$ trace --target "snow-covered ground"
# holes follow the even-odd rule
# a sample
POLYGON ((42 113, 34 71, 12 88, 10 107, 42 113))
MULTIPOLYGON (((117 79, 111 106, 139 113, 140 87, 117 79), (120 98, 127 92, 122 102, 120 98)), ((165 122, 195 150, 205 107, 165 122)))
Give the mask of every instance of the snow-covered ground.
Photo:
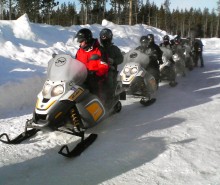
MULTIPOLYGON (((56 132, 50 133, 39 132, 35 137, 18 145, 7 145, 0 142, 0 184, 5 185, 95 185, 99 184, 106 185, 186 185, 220 185, 220 116, 219 112, 220 102, 220 39, 216 38, 202 39, 204 46, 204 52, 205 68, 197 68, 187 73, 186 77, 177 77, 178 84, 174 89, 165 83, 161 83, 157 95, 157 102, 149 107, 142 107, 137 99, 128 99, 122 102, 123 107, 121 112, 112 116, 87 132, 99 134, 97 141, 78 157, 73 159, 67 159, 56 153, 64 143, 74 147, 79 138, 56 132)), ((52 53, 68 53, 74 56, 78 46, 72 39, 79 29, 83 27, 91 28, 95 37, 98 37, 99 32, 102 28, 107 27, 113 30, 115 44, 119 46, 121 50, 126 52, 138 45, 140 36, 150 33, 154 33, 158 44, 166 32, 146 25, 138 25, 132 26, 116 25, 103 19, 102 25, 76 25, 67 28, 42 24, 36 24, 29 22, 28 17, 25 15, 14 21, 0 21, 0 109, 0 133, 7 132, 12 137, 23 131, 26 120, 31 118, 37 95, 45 81, 47 63, 51 57, 52 53)))

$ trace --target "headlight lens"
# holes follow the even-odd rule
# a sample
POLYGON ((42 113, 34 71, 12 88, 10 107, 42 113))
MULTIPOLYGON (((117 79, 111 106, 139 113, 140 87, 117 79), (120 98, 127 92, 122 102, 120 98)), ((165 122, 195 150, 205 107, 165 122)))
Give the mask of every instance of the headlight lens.
POLYGON ((179 56, 178 55, 174 55, 173 58, 175 60, 179 60, 179 56))
POLYGON ((134 74, 138 72, 136 71, 138 71, 136 67, 135 67, 131 69, 131 73, 134 74))
POLYGON ((44 84, 46 85, 44 85, 42 93, 43 95, 44 96, 48 94, 51 88, 51 85, 47 83, 44 84))
POLYGON ((51 96, 57 96, 63 93, 64 92, 64 88, 63 85, 58 85, 56 86, 52 89, 51 96))
POLYGON ((127 66, 126 68, 125 66, 124 71, 126 73, 130 72, 130 70, 127 66))

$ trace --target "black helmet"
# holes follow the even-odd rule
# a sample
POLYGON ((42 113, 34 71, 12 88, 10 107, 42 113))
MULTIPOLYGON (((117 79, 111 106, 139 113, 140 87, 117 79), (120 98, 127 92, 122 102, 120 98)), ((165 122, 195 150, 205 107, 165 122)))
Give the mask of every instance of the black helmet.
POLYGON ((101 30, 100 35, 100 39, 103 40, 107 40, 105 39, 112 40, 113 34, 111 30, 107 28, 105 28, 101 30))
POLYGON ((148 46, 148 42, 149 44, 147 36, 141 36, 140 41, 141 45, 143 48, 147 48, 148 46))
POLYGON ((76 35, 75 38, 77 38, 77 42, 79 42, 79 43, 83 41, 87 41, 85 42, 87 43, 91 42, 92 38, 92 34, 91 30, 90 30, 86 28, 83 28, 79 30, 76 35))
POLYGON ((165 42, 169 42, 170 41, 170 37, 167 35, 166 34, 163 38, 164 43, 165 42))
POLYGON ((140 41, 140 43, 147 43, 148 41, 148 40, 147 36, 141 36, 140 41))
POLYGON ((169 45, 170 41, 170 39, 168 35, 165 35, 163 38, 163 43, 165 46, 169 45))
POLYGON ((174 40, 175 45, 176 44, 180 44, 181 40, 179 37, 175 37, 174 40))
POLYGON ((148 34, 147 37, 149 43, 154 43, 154 35, 152 34, 148 34))
POLYGON ((100 35, 100 41, 103 45, 108 44, 110 44, 112 42, 113 34, 111 30, 107 28, 103 28, 105 29, 102 29, 99 35, 100 35))

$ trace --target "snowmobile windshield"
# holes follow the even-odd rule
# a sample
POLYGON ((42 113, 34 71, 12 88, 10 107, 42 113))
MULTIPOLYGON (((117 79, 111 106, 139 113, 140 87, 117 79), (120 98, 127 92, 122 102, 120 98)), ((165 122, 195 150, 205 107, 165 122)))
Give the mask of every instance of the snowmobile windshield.
POLYGON ((127 53, 124 55, 124 60, 123 62, 126 66, 126 64, 131 62, 138 63, 144 68, 146 68, 148 66, 149 62, 149 56, 146 54, 138 50, 134 49, 131 50, 127 53))
POLYGON ((170 48, 168 48, 161 46, 160 48, 163 52, 163 56, 169 60, 172 59, 173 52, 172 51, 170 48))
POLYGON ((57 55, 49 61, 48 65, 47 74, 47 78, 52 81, 63 81, 68 82, 68 81, 77 85, 82 85, 85 80, 87 76, 87 70, 85 65, 77 60, 73 58, 69 55, 63 54, 59 55, 57 55))

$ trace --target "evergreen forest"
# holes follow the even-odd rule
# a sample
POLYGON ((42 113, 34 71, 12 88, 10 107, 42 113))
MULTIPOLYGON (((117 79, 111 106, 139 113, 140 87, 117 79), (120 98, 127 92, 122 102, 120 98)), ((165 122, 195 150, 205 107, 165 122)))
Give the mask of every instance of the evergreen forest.
POLYGON ((26 13, 28 16, 31 22, 38 23, 44 23, 52 25, 58 25, 65 26, 89 24, 101 24, 102 20, 106 19, 116 24, 127 25, 144 24, 162 29, 173 35, 177 34, 181 34, 182 37, 192 37, 192 36, 205 38, 216 37, 220 37, 220 31, 219 27, 220 19, 220 0, 216 4, 216 9, 210 10, 206 8, 202 10, 193 8, 187 9, 170 9, 171 0, 164 0, 164 3, 159 7, 155 4, 153 0, 146 0, 145 4, 142 0, 69 0, 68 3, 60 3, 59 0, 0 0, 0 20, 14 20, 26 13))

